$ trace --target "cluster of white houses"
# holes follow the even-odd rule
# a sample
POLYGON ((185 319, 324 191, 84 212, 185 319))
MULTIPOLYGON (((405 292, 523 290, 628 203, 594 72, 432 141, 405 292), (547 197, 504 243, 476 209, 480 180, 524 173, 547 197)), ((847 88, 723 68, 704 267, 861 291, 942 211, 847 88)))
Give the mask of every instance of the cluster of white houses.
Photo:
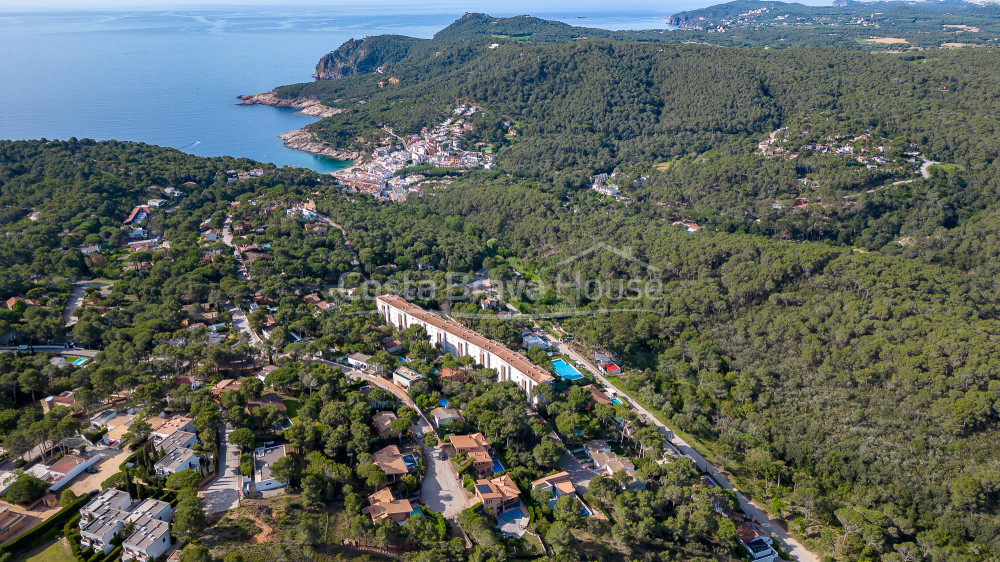
POLYGON ((169 523, 173 518, 173 511, 169 503, 151 498, 135 502, 128 493, 114 488, 105 490, 80 510, 81 549, 91 548, 107 553, 116 548, 112 541, 129 527, 132 531, 122 542, 123 552, 122 561, 138 560, 143 562, 156 559, 168 550, 172 542, 169 523))
POLYGON ((386 323, 403 330, 415 325, 421 326, 426 332, 432 345, 437 345, 443 351, 457 357, 471 356, 482 366, 497 370, 499 381, 512 381, 524 391, 531 403, 538 403, 538 396, 533 394, 534 389, 541 385, 551 385, 555 379, 546 370, 532 363, 524 356, 495 341, 489 339, 460 325, 428 312, 398 296, 388 294, 376 297, 377 308, 386 323))

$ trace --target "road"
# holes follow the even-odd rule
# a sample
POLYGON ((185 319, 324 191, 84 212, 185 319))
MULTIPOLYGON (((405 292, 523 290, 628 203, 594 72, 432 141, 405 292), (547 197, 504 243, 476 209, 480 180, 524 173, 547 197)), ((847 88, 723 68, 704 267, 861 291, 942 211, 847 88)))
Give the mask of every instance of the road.
POLYGON ((233 249, 233 254, 238 263, 237 279, 241 281, 246 281, 250 279, 250 276, 239 250, 233 245, 233 236, 231 222, 231 216, 227 215, 226 219, 224 222, 221 241, 225 244, 233 249))
POLYGON ((259 336, 251 329, 247 317, 239 307, 231 303, 226 303, 227 310, 232 318, 234 327, 241 333, 247 334, 250 338, 252 345, 258 348, 263 348, 263 342, 259 336))
POLYGON ((91 349, 67 348, 62 345, 35 345, 28 349, 20 349, 17 347, 6 347, 0 348, 0 352, 17 351, 25 353, 54 353, 70 357, 85 357, 94 358, 101 350, 91 349))
MULTIPOLYGON (((629 399, 631 407, 657 426, 674 436, 669 440, 681 453, 692 458, 698 468, 708 474, 721 486, 726 489, 734 490, 741 507, 747 515, 768 533, 776 534, 793 559, 806 562, 818 562, 818 558, 790 535, 776 522, 770 519, 767 513, 751 502, 729 482, 725 475, 717 469, 669 428, 634 400, 629 399)), ((629 396, 610 383, 592 363, 564 343, 558 343, 559 351, 585 367, 606 388, 620 395, 629 396)))
POLYGON ((63 313, 63 322, 65 327, 74 326, 78 319, 74 314, 77 309, 81 306, 87 289, 91 287, 101 286, 102 287, 110 287, 111 285, 105 283, 93 282, 76 282, 72 291, 63 313))
MULTIPOLYGON (((929 167, 940 163, 940 162, 928 160, 925 156, 921 156, 923 162, 919 170, 921 175, 924 179, 928 179, 932 176, 929 171, 929 167)), ((875 193, 882 190, 897 186, 911 183, 915 181, 915 179, 908 179, 904 180, 901 180, 884 185, 877 188, 866 190, 865 193, 875 193)), ((843 199, 850 199, 859 197, 860 193, 846 196, 843 199)))
POLYGON ((207 514, 224 512, 237 506, 240 498, 241 477, 239 473, 240 457, 239 449, 229 443, 229 435, 234 429, 227 424, 219 427, 223 434, 219 460, 220 464, 218 476, 199 492, 199 496, 203 498, 203 506, 207 514))

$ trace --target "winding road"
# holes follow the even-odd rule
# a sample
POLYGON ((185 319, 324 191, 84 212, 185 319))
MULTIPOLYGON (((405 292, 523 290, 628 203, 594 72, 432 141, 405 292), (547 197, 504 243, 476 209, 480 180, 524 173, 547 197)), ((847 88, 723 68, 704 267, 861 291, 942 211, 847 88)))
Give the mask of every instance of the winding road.
MULTIPOLYGON (((764 530, 777 536, 794 560, 806 562, 818 562, 819 558, 786 532, 777 522, 770 519, 766 512, 747 498, 729 482, 725 475, 703 457, 670 429, 644 408, 629 398, 630 406, 662 430, 668 431, 672 436, 669 440, 681 453, 692 458, 698 468, 708 474, 722 487, 734 491, 743 511, 764 530)), ((608 381, 591 362, 564 343, 558 343, 559 351, 585 367, 606 388, 622 396, 628 396, 608 381)))

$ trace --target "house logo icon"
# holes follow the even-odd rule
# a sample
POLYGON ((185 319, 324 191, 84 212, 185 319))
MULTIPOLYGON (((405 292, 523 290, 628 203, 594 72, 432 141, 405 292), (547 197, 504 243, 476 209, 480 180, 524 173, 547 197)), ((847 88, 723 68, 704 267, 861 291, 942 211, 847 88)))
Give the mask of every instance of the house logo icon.
POLYGON ((652 273, 658 273, 663 270, 646 262, 635 258, 630 247, 620 248, 602 242, 598 242, 584 250, 566 258, 556 264, 556 268, 564 268, 581 259, 589 255, 602 251, 610 252, 652 273))

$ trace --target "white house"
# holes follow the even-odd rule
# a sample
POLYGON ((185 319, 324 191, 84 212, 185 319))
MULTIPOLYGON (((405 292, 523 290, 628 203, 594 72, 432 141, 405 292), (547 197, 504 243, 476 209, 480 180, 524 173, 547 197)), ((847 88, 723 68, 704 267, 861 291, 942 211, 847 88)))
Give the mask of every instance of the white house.
POLYGON ((197 434, 185 431, 177 431, 170 436, 159 443, 159 447, 164 451, 169 451, 176 448, 184 448, 191 449, 197 442, 197 434))
POLYGON ((279 446, 257 449, 253 452, 254 472, 254 486, 258 492, 282 487, 287 485, 288 481, 280 481, 274 478, 271 474, 271 466, 278 460, 289 454, 288 445, 279 445, 279 446))
POLYGON ((4 496, 12 483, 17 480, 18 476, 16 472, 10 471, 0 471, 0 496, 4 496))
POLYGON ((169 503, 151 498, 147 498, 129 512, 128 517, 128 521, 136 521, 144 517, 149 517, 153 519, 169 522, 173 520, 173 511, 169 503))
POLYGON ((100 457, 96 455, 91 457, 87 457, 74 455, 67 455, 47 468, 49 475, 50 489, 53 493, 58 491, 78 475, 98 461, 100 457))
POLYGON ((369 370, 374 369, 377 373, 381 371, 380 367, 372 363, 372 357, 368 355, 360 353, 355 353, 348 356, 347 359, 348 364, 357 369, 362 370, 369 370))
POLYGON ((157 475, 162 477, 178 472, 189 469, 193 470, 197 472, 200 467, 200 457, 193 450, 186 448, 178 447, 166 452, 165 456, 158 461, 154 465, 157 475))
POLYGON ((396 295, 387 294, 377 297, 376 302, 377 308, 386 323, 403 330, 415 325, 421 326, 428 335, 431 344, 456 357, 472 356, 481 366, 497 370, 499 381, 510 381, 522 389, 532 403, 538 403, 538 397, 533 395, 533 390, 542 385, 551 385, 554 381, 554 377, 542 367, 535 365, 522 355, 511 350, 498 342, 491 340, 456 323, 427 312, 396 295))
POLYGON ((132 535, 123 542, 123 548, 122 561, 138 560, 144 562, 154 560, 168 550, 171 544, 170 526, 167 522, 144 516, 132 522, 135 529, 132 535))
POLYGON ((754 562, 779 562, 780 558, 776 550, 774 549, 771 537, 761 531, 756 525, 746 522, 742 522, 737 528, 737 533, 740 541, 746 550, 750 559, 754 562))
POLYGON ((81 522, 81 538, 80 543, 82 550, 90 547, 106 553, 114 549, 113 539, 125 529, 125 523, 128 513, 118 509, 106 508, 102 511, 94 514, 94 518, 85 525, 81 522))
POLYGON ((404 389, 409 390, 412 384, 425 378, 423 375, 406 367, 399 367, 394 371, 392 380, 397 385, 404 389))
POLYGON ((456 410, 452 408, 442 407, 437 407, 430 411, 430 413, 435 425, 440 428, 442 424, 460 421, 463 419, 460 413, 456 410))
POLYGON ((102 512, 107 509, 111 509, 127 511, 132 503, 132 499, 128 493, 114 488, 108 488, 100 493, 99 495, 89 502, 80 510, 81 518, 80 524, 81 528, 95 518, 97 513, 102 512))

